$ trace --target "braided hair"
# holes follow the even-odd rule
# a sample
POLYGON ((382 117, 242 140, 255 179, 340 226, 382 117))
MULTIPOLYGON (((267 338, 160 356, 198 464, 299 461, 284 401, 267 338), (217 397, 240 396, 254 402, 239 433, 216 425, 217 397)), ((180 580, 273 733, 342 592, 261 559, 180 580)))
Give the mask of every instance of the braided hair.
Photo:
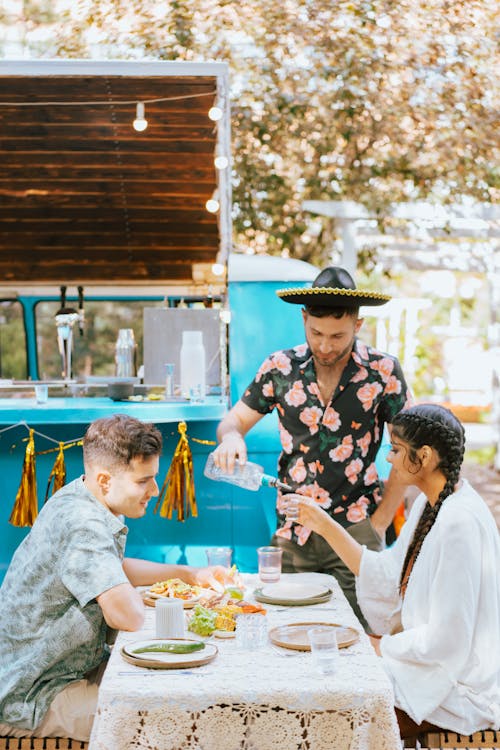
POLYGON ((445 498, 452 494, 458 480, 463 459, 465 446, 464 427, 451 411, 439 405, 429 404, 421 404, 409 408, 397 414, 392 421, 392 434, 408 444, 408 456, 410 461, 418 467, 420 460, 416 451, 425 445, 435 449, 440 459, 437 468, 444 474, 446 482, 434 506, 427 502, 416 528, 411 542, 408 548, 402 569, 400 581, 400 590, 403 594, 414 564, 419 554, 425 539, 434 524, 445 498))

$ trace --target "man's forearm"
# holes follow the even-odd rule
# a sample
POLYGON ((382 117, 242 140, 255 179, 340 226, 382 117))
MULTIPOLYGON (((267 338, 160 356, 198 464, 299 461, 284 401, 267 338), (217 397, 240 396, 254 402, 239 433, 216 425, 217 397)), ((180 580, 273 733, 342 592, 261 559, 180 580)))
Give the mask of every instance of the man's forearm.
POLYGON ((123 568, 129 580, 133 586, 150 585, 158 581, 165 580, 171 578, 180 578, 187 583, 191 584, 195 583, 195 569, 185 565, 166 564, 135 558, 125 558, 123 562, 123 568))
POLYGON ((221 443, 225 437, 233 434, 242 438, 244 437, 244 433, 241 427, 240 421, 236 417, 229 415, 224 419, 222 420, 218 427, 216 432, 217 438, 221 443))
POLYGON ((393 519, 397 509, 405 497, 405 493, 407 485, 396 479, 392 471, 385 483, 384 489, 381 501, 371 517, 371 522, 376 531, 383 536, 393 519))

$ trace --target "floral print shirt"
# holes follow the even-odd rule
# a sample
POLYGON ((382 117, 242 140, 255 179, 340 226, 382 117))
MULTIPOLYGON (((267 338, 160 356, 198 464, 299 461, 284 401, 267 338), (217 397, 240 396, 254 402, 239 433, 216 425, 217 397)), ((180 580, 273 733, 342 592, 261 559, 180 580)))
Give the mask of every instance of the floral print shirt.
MULTIPOLYGON (((277 408, 282 449, 278 466, 280 480, 311 497, 343 526, 359 522, 372 514, 381 498, 381 491, 375 460, 383 435, 383 429, 409 400, 409 393, 398 359, 369 347, 356 338, 351 355, 329 403, 323 403, 317 381, 313 357, 307 344, 276 352, 264 361, 241 399, 246 405, 264 415, 277 408)), ((307 541, 311 530, 287 520, 280 510, 281 497, 277 496, 278 534, 301 545, 307 541)))
POLYGON ((86 488, 82 477, 60 489, 44 506, 30 532, 15 552, 0 591, 0 721, 19 727, 33 729, 41 723, 54 697, 69 683, 80 679, 105 658, 106 622, 95 598, 108 589, 129 581, 121 567, 127 531, 122 518, 113 515, 86 488))

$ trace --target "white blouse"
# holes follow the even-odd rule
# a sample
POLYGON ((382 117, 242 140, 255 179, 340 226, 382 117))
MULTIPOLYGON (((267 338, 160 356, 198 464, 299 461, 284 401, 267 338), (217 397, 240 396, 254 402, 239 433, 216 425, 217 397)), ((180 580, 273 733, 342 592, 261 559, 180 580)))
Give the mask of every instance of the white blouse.
POLYGON ((378 553, 364 548, 356 584, 359 604, 374 633, 382 634, 381 649, 384 666, 392 681, 395 694, 395 705, 402 709, 419 725, 424 719, 444 728, 467 735, 480 729, 500 727, 500 537, 493 517, 483 500, 467 481, 463 480, 460 488, 446 499, 414 565, 403 602, 399 594, 399 579, 406 552, 426 502, 423 493, 417 498, 397 540, 391 548, 378 553))

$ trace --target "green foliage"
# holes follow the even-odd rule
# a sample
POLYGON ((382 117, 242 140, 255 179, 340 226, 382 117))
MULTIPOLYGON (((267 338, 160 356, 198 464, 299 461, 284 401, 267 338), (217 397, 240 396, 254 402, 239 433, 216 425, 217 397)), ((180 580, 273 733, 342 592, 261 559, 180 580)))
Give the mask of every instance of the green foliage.
POLYGON ((496 445, 490 445, 479 449, 470 450, 466 450, 464 457, 464 461, 470 464, 478 464, 482 466, 493 466, 496 453, 496 445))
POLYGON ((15 379, 23 379, 27 377, 27 365, 24 324, 21 304, 14 300, 0 300, 0 378, 15 379))
MULTIPOLYGON (((74 0, 59 17, 42 53, 44 57, 121 58, 159 60, 226 60, 230 65, 232 88, 232 115, 234 226, 236 247, 286 254, 320 263, 330 257, 336 232, 332 219, 312 220, 301 208, 304 199, 348 199, 360 202, 382 217, 389 203, 422 199, 453 201, 455 196, 469 195, 486 202, 498 199, 498 143, 496 135, 498 88, 495 4, 488 0, 354 0, 287 0, 281 3, 259 0, 244 4, 233 0, 166 0, 74 0)), ((29 31, 33 29, 33 13, 25 44, 30 48, 29 31)), ((26 7, 44 6, 32 0, 26 7)), ((36 24, 45 22, 40 14, 36 24)))

